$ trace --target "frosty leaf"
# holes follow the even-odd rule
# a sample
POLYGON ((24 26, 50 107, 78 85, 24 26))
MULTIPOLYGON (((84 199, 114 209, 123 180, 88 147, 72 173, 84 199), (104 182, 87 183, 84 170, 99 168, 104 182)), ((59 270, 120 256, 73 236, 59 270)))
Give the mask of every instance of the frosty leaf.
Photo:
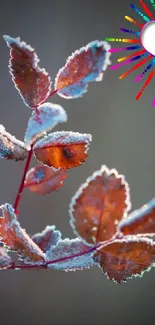
POLYGON ((67 60, 65 66, 60 69, 56 77, 55 83, 55 87, 58 91, 57 92, 61 97, 68 98, 76 98, 81 96, 87 91, 88 83, 94 81, 101 81, 103 77, 104 72, 110 63, 109 58, 111 54, 107 51, 110 49, 110 45, 104 41, 95 41, 88 43, 85 47, 79 48, 81 49, 75 51, 67 60))
POLYGON ((154 266, 155 260, 155 243, 151 239, 143 238, 138 238, 135 236, 128 236, 123 239, 117 239, 110 243, 104 246, 100 247, 94 255, 94 260, 99 263, 103 271, 108 277, 111 280, 113 280, 118 283, 125 281, 130 278, 143 275, 144 271, 148 271, 154 266))
POLYGON ((67 169, 79 166, 86 160, 87 156, 88 146, 91 140, 91 134, 82 134, 73 132, 64 131, 52 133, 35 143, 33 150, 35 155, 37 159, 45 165, 49 166, 53 166, 55 168, 62 168, 67 169))
POLYGON ((24 258, 24 263, 38 264, 43 263, 45 255, 44 254, 41 250, 26 233, 24 229, 21 228, 19 223, 14 212, 13 208, 10 204, 6 203, 6 204, 1 206, 0 208, 2 209, 3 217, 0 218, 0 235, 2 238, 2 242, 13 251, 15 251, 23 260, 24 258))
POLYGON ((55 246, 61 238, 61 232, 55 229, 55 226, 46 226, 46 228, 40 233, 38 233, 32 236, 33 241, 38 245, 43 252, 45 252, 50 249, 51 249, 51 246, 55 246))
POLYGON ((62 123, 67 121, 67 115, 64 109, 59 105, 54 104, 50 103, 46 103, 41 105, 36 110, 32 112, 32 115, 29 120, 27 129, 25 134, 25 138, 24 140, 26 145, 30 145, 31 144, 38 138, 45 134, 49 131, 51 131, 53 127, 55 127, 58 123, 62 123))
POLYGON ((53 191, 55 191, 63 186, 63 182, 66 178, 67 177, 66 170, 64 169, 56 169, 52 167, 48 167, 43 165, 39 165, 30 169, 26 176, 25 182, 24 186, 27 187, 33 192, 40 194, 47 194, 53 191))
POLYGON ((78 238, 71 240, 67 238, 59 241, 56 246, 47 251, 46 256, 46 260, 47 262, 52 261, 52 263, 47 263, 48 267, 57 269, 61 270, 70 271, 81 270, 85 268, 89 268, 95 264, 92 257, 93 252, 93 248, 92 250, 87 246, 78 238))
POLYGON ((128 218, 125 219, 121 221, 118 227, 119 231, 124 235, 135 235, 137 234, 150 235, 154 236, 155 234, 155 199, 152 199, 149 203, 136 210, 129 215, 128 218))
POLYGON ((124 217, 125 217, 130 208, 130 202, 129 189, 128 185, 125 180, 124 176, 118 174, 118 172, 114 169, 109 170, 106 166, 102 166, 100 170, 96 172, 90 177, 86 181, 86 183, 81 186, 73 198, 70 204, 70 213, 71 219, 70 223, 76 235, 78 235, 89 244, 92 244, 105 241, 110 239, 116 234, 118 222, 124 217))
POLYGON ((45 69, 41 69, 38 64, 39 62, 38 56, 33 48, 25 43, 26 42, 21 41, 19 37, 15 38, 11 38, 10 36, 4 35, 4 39, 10 49, 10 53, 9 68, 14 83, 16 88, 19 92, 26 105, 30 107, 35 108, 45 101, 49 95, 51 90, 51 81, 49 76, 45 69))
POLYGON ((5 249, 6 248, 0 247, 0 270, 6 269, 9 268, 12 264, 13 263, 11 258, 10 257, 7 253, 5 249))
POLYGON ((0 125, 0 158, 12 159, 17 160, 24 160, 27 156, 27 150, 24 143, 23 142, 16 139, 16 138, 6 131, 3 125, 0 125))

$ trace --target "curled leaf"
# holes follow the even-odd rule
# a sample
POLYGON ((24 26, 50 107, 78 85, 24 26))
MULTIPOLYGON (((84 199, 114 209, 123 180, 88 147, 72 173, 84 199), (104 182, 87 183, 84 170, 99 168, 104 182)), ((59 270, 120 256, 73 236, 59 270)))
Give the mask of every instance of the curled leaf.
POLYGON ((92 257, 93 251, 87 246, 78 238, 69 240, 71 239, 65 238, 67 239, 61 240, 59 241, 56 246, 47 251, 46 255, 46 259, 48 266, 48 267, 61 270, 70 271, 81 270, 85 268, 89 268, 95 264, 92 257))
POLYGON ((50 247, 57 245, 57 244, 61 238, 61 232, 55 229, 55 226, 46 226, 46 228, 40 233, 38 233, 32 236, 33 241, 38 245, 43 252, 46 252, 48 250, 52 248, 50 247))
POLYGON ((35 108, 45 101, 49 95, 51 90, 51 81, 49 76, 47 72, 39 67, 39 59, 35 51, 31 46, 26 44, 25 42, 21 41, 19 37, 13 38, 7 35, 3 35, 4 39, 10 49, 9 69, 12 76, 12 79, 25 104, 30 107, 35 108))
POLYGON ((86 181, 79 189, 72 199, 70 206, 71 225, 76 235, 80 236, 83 240, 89 244, 92 244, 105 241, 110 239, 116 234, 117 230, 117 225, 120 220, 125 217, 130 208, 130 203, 129 188, 124 176, 118 174, 118 172, 114 169, 109 170, 106 166, 102 166, 100 170, 96 172, 90 177, 86 181))
POLYGON ((14 251, 22 258, 20 259, 24 259, 24 263, 39 264, 44 262, 44 258, 45 256, 43 252, 41 250, 33 241, 28 235, 25 231, 25 230, 21 228, 19 223, 14 212, 13 208, 10 204, 6 203, 6 204, 0 207, 2 211, 3 217, 0 218, 0 235, 2 239, 2 241, 7 247, 13 251, 14 251))
POLYGON ((151 239, 143 238, 138 238, 135 236, 128 236, 122 239, 117 239, 106 245, 101 246, 94 255, 94 260, 99 264, 103 271, 108 277, 111 280, 113 280, 118 283, 124 282, 133 277, 142 276, 145 271, 149 271, 154 265, 155 261, 155 243, 151 239))
POLYGON ((31 144, 38 138, 50 131, 59 123, 62 123, 67 121, 67 115, 65 111, 60 105, 50 103, 46 103, 41 105, 36 109, 38 110, 33 111, 28 123, 28 126, 26 131, 24 140, 26 145, 30 145, 31 144))
POLYGON ((36 142, 33 148, 34 154, 37 159, 45 165, 49 166, 53 166, 55 168, 62 168, 67 169, 76 167, 82 164, 86 159, 88 155, 87 153, 89 144, 91 140, 91 134, 82 134, 73 132, 63 131, 61 132, 56 132, 52 133, 40 140, 36 142))
POLYGON ((85 47, 80 48, 80 49, 75 51, 71 56, 69 56, 64 67, 60 69, 56 77, 55 82, 55 87, 58 91, 57 92, 61 97, 68 98, 76 98, 81 96, 87 91, 88 83, 94 81, 101 81, 103 77, 104 72, 110 63, 109 57, 111 56, 109 52, 110 46, 107 42, 103 41, 97 41, 99 40, 88 43, 85 47))
POLYGON ((39 165, 30 169, 26 176, 25 182, 24 186, 29 188, 30 191, 40 194, 47 194, 53 192, 51 191, 55 191, 63 186, 63 182, 66 178, 67 177, 66 170, 64 169, 56 169, 52 167, 48 167, 43 165, 39 165))
POLYGON ((17 160, 24 160, 27 156, 28 152, 23 142, 16 139, 16 138, 6 131, 3 125, 0 125, 0 158, 12 159, 17 160))
POLYGON ((7 253, 5 248, 4 247, 0 247, 0 270, 6 269, 10 267, 11 267, 11 266, 13 262, 9 255, 7 253))
POLYGON ((141 234, 149 236, 154 236, 155 234, 155 199, 152 199, 149 203, 136 210, 129 215, 127 219, 122 220, 118 226, 118 230, 124 235, 136 235, 141 234))

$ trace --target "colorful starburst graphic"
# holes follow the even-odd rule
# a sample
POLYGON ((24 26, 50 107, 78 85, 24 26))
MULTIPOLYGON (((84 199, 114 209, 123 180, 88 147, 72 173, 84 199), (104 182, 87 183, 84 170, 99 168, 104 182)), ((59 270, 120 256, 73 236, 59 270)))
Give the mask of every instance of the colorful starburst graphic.
MULTIPOLYGON (((120 75, 119 79, 122 79, 129 75, 132 72, 139 68, 143 65, 145 65, 145 69, 136 77, 135 82, 139 82, 145 75, 149 73, 146 80, 143 85, 136 97, 136 100, 139 100, 147 86, 149 85, 155 75, 155 13, 151 12, 151 7, 155 11, 155 0, 150 0, 147 7, 143 0, 139 0, 142 10, 141 12, 135 5, 131 4, 130 6, 144 21, 143 25, 129 16, 125 16, 125 19, 130 22, 137 26, 139 30, 138 31, 134 31, 124 28, 119 28, 122 32, 130 34, 132 38, 105 38, 106 41, 113 42, 132 43, 132 46, 123 47, 119 48, 113 48, 109 50, 110 52, 129 51, 133 51, 128 56, 124 56, 118 59, 118 64, 111 66, 110 70, 117 69, 125 65, 135 61, 140 60, 139 62, 134 65, 128 70, 124 73, 120 75), (150 9, 148 7, 149 5, 150 9)), ((155 97, 153 101, 153 106, 155 106, 155 97)))

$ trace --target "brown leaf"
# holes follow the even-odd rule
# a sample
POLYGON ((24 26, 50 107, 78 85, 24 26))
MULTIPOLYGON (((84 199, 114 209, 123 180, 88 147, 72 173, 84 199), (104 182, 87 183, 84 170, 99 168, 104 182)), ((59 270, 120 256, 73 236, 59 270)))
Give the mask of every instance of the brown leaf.
POLYGON ((118 283, 124 282, 128 279, 137 276, 143 276, 144 271, 148 271, 154 266, 155 258, 155 243, 151 239, 143 238, 138 238, 135 236, 127 236, 126 238, 113 240, 111 243, 101 246, 94 255, 94 260, 99 263, 103 271, 108 277, 111 280, 113 280, 118 283))
POLYGON ((65 98, 74 98, 81 97, 87 91, 88 83, 95 81, 101 81, 103 77, 104 72, 110 63, 109 58, 111 54, 109 52, 110 46, 107 42, 103 41, 97 41, 99 40, 88 43, 85 47, 80 48, 80 49, 75 51, 71 56, 69 56, 64 67, 61 68, 58 73, 55 80, 55 89, 57 89, 57 94, 65 98))
POLYGON ((96 172, 90 177, 86 181, 86 183, 82 185, 72 199, 70 206, 71 225, 76 235, 77 234, 88 243, 92 244, 105 241, 110 239, 116 234, 117 230, 117 225, 120 220, 125 217, 130 208, 130 202, 129 189, 128 185, 125 180, 124 176, 118 174, 118 172, 114 169, 109 170, 106 166, 102 166, 100 170, 96 172))
POLYGON ((44 254, 41 250, 33 241, 28 235, 25 231, 25 230, 21 228, 19 223, 14 212, 13 208, 10 204, 6 203, 6 204, 1 206, 0 208, 2 209, 3 217, 0 218, 0 235, 2 238, 2 242, 13 251, 14 251, 24 259, 24 263, 39 264, 43 264, 45 255, 44 254))
POLYGON ((26 176, 25 182, 24 186, 29 188, 29 190, 35 193, 42 194, 47 194, 57 190, 57 189, 62 187, 63 185, 63 181, 66 179, 67 175, 65 169, 56 169, 52 167, 48 167, 43 165, 39 165, 30 169, 26 176))
POLYGON ((124 235, 139 235, 154 236, 155 234, 155 199, 152 199, 149 203, 136 210, 129 215, 128 218, 124 219, 118 226, 118 230, 124 235))
POLYGON ((4 39, 10 49, 9 69, 12 76, 12 79, 25 104, 30 107, 35 108, 45 101, 49 95, 51 90, 51 81, 49 76, 47 72, 39 67, 39 60, 37 55, 35 51, 31 46, 26 44, 25 42, 21 41, 19 37, 13 38, 7 35, 3 35, 4 39))

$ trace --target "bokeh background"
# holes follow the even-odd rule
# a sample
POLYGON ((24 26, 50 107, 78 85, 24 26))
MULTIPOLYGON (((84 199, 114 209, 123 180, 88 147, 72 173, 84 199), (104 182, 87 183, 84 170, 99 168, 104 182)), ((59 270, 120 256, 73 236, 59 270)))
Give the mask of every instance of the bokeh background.
MULTIPOLYGON (((20 206, 20 220, 22 227, 32 234, 42 230, 48 224, 55 224, 62 232, 64 237, 74 237, 70 227, 68 209, 71 198, 79 187, 94 171, 99 169, 102 164, 106 164, 110 168, 114 167, 121 173, 125 174, 131 188, 132 207, 137 208, 151 199, 155 194, 155 109, 152 105, 154 93, 154 80, 137 103, 135 97, 142 84, 134 84, 134 78, 139 72, 133 73, 122 81, 118 79, 120 73, 127 70, 129 66, 115 71, 106 70, 103 82, 90 84, 88 93, 79 99, 71 100, 66 100, 56 95, 51 99, 52 102, 61 104, 66 110, 68 114, 68 123, 58 126, 57 130, 68 130, 91 133, 93 138, 87 161, 80 167, 70 171, 64 187, 56 193, 45 196, 36 195, 25 189, 20 206)), ((130 280, 125 284, 117 285, 106 278, 97 267, 81 272, 67 272, 53 270, 43 271, 8 271, 0 273, 0 324, 130 324, 155 324, 155 310, 154 306, 155 296, 155 271, 147 272, 143 278, 130 280)), ((8 64, 9 52, 2 37, 3 33, 15 37, 19 36, 35 48, 41 60, 41 67, 45 67, 50 74, 53 81, 59 68, 63 66, 67 57, 75 50, 95 39, 102 40, 106 37, 125 36, 118 31, 120 27, 135 28, 123 18, 127 14, 142 22, 140 18, 129 7, 131 1, 125 0, 77 0, 0 0, 0 123, 4 125, 8 131, 22 140, 31 111, 23 103, 13 84, 7 68, 8 64)), ((0 204, 7 202, 13 204, 22 174, 24 163, 0 160, 0 204)), ((110 58, 114 65, 118 56, 114 55, 110 58)), ((135 5, 139 5, 138 0, 134 0, 135 5)))

